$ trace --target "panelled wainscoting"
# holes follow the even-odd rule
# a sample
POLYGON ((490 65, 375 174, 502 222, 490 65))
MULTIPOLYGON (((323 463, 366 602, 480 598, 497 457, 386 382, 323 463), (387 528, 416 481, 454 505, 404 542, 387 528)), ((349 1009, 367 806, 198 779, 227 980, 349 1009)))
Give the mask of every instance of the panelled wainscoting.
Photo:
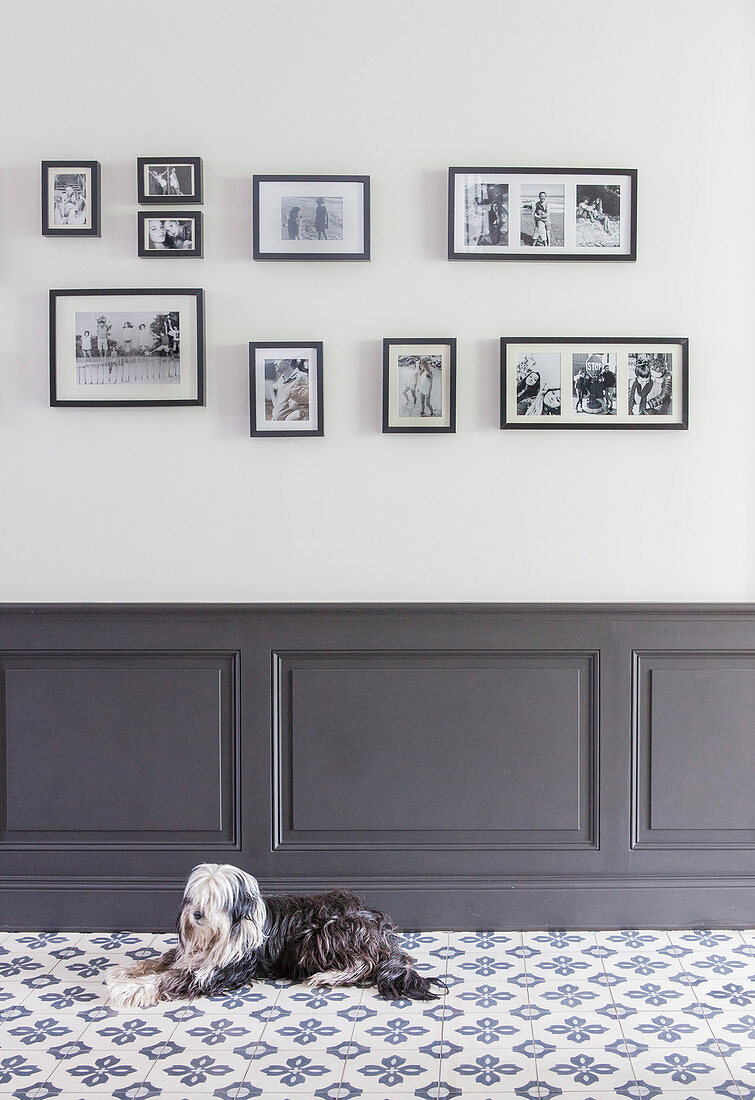
POLYGON ((201 860, 236 863, 255 874, 267 891, 352 886, 407 928, 498 929, 744 926, 755 925, 755 610, 751 605, 380 605, 72 605, 0 607, 0 718, 2 738, 0 914, 5 929, 166 929, 171 927, 185 876, 201 860))

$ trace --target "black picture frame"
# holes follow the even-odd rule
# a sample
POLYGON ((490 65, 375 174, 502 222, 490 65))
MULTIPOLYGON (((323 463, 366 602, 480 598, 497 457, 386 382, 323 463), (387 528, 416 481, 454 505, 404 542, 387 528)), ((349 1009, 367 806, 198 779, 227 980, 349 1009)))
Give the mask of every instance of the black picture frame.
POLYGON ((137 253, 140 258, 157 259, 203 258, 203 212, 198 210, 159 210, 137 211, 137 253), (147 223, 152 220, 190 220, 194 223, 192 248, 149 249, 145 243, 145 232, 147 223))
POLYGON ((253 175, 252 186, 253 255, 254 261, 278 261, 291 262, 314 261, 370 261, 370 177, 366 175, 267 175, 253 175), (298 252, 267 249, 261 245, 261 201, 260 189, 266 184, 278 183, 303 184, 358 184, 362 186, 362 228, 361 249, 357 251, 304 251, 298 252))
POLYGON ((269 438, 276 437, 292 438, 301 437, 322 437, 324 433, 323 394, 323 341, 293 341, 253 341, 249 343, 250 436, 269 438), (316 419, 314 428, 293 429, 289 428, 258 428, 257 375, 258 367, 256 357, 257 351, 265 349, 306 349, 315 351, 317 377, 315 383, 316 407, 316 419))
MULTIPOLYGON (((204 290, 197 288, 125 288, 111 289, 97 288, 93 289, 57 289, 49 291, 49 354, 50 406, 57 407, 138 407, 205 406, 205 337, 204 290), (193 299, 195 311, 195 334, 196 360, 192 377, 196 379, 195 395, 189 398, 87 399, 76 399, 61 397, 59 382, 64 365, 58 362, 57 344, 60 307, 64 299, 75 298, 147 297, 152 296, 193 299)), ((74 372, 78 360, 74 357, 74 372)))
POLYGON ((99 161, 79 160, 47 160, 41 162, 41 231, 43 236, 52 237, 101 237, 101 167, 99 161), (85 227, 69 226, 50 224, 50 173, 59 170, 63 173, 75 173, 77 169, 89 173, 91 196, 87 196, 91 211, 91 224, 85 227))
POLYGON ((456 429, 456 338, 383 338, 383 372, 382 431, 387 434, 394 433, 435 434, 439 433, 454 434, 456 429), (407 424, 397 424, 392 421, 390 407, 392 370, 391 353, 396 346, 426 347, 429 349, 447 345, 449 352, 448 423, 439 425, 422 423, 422 417, 406 418, 407 424))
MULTIPOLYGON (((448 259, 452 261, 536 262, 634 262, 637 258, 637 169, 593 168, 470 167, 450 167, 448 171, 448 259), (517 251, 522 248, 520 221, 522 208, 518 203, 516 221, 512 223, 510 196, 509 201, 507 236, 513 236, 515 225, 519 232, 519 240, 516 244, 510 239, 504 244, 498 244, 495 251, 487 251, 484 246, 466 244, 467 248, 476 248, 480 251, 462 251, 456 236, 457 222, 456 199, 456 178, 463 175, 476 176, 506 176, 513 177, 562 176, 566 178, 577 176, 624 178, 630 181, 629 217, 630 221, 628 250, 619 251, 613 248, 600 248, 596 251, 580 251, 577 245, 567 251, 562 249, 529 247, 530 251, 517 251)), ((584 182, 576 185, 596 188, 601 185, 584 182)), ((574 215, 575 234, 579 217, 575 204, 574 215)), ((566 209, 564 209, 564 227, 566 224, 566 209)))
POLYGON ((203 200, 203 172, 202 157, 187 156, 183 157, 137 157, 137 189, 138 203, 142 205, 166 205, 202 204, 203 200), (168 189, 165 194, 150 194, 146 185, 145 172, 153 165, 157 168, 175 168, 191 165, 193 172, 193 191, 187 194, 171 193, 169 182, 165 182, 168 189))
MULTIPOLYGON (((689 425, 689 338, 616 337, 501 337, 500 342, 500 426, 502 430, 528 430, 532 431, 567 430, 597 431, 602 430, 687 430, 689 425), (616 414, 570 419, 577 415, 570 410, 568 419, 552 416, 525 417, 510 409, 507 397, 510 366, 508 349, 519 346, 533 353, 538 345, 547 346, 581 347, 581 351, 572 354, 585 354, 586 348, 592 348, 591 354, 612 346, 623 346, 627 359, 627 371, 623 370, 623 362, 616 362, 616 393, 617 407, 616 414), (658 420, 652 415, 632 416, 629 407, 629 357, 635 353, 631 349, 657 351, 665 348, 678 349, 679 360, 677 378, 681 391, 672 401, 673 420, 658 420)), ((573 382, 574 363, 570 371, 565 375, 573 382)), ((564 363, 560 362, 560 378, 564 379, 564 363)), ((572 398, 572 390, 570 386, 570 402, 572 398)))

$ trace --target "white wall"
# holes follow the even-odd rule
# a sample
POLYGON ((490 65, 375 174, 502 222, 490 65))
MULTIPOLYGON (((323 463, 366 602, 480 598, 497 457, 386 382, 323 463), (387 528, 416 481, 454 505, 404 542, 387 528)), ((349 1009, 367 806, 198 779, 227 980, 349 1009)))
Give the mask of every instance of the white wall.
POLYGON ((498 0, 468 5, 437 0, 127 0, 29 0, 5 12, 0 67, 4 119, 0 175, 0 601, 625 600, 753 600, 755 595, 754 231, 753 53, 755 8, 751 0, 498 0), (50 409, 47 374, 47 290, 52 287, 132 287, 200 284, 207 294, 207 408, 179 409, 50 409), (446 261, 446 172, 449 164, 627 166, 639 169, 639 258, 637 264, 452 264, 446 261), (665 335, 690 337, 690 428, 689 432, 508 433, 498 430, 498 337, 526 335, 665 335), (250 177, 253 172, 369 173, 373 181, 371 264, 268 264, 250 260, 250 177), (387 437, 380 432, 381 338, 453 334, 460 340, 457 435, 387 437), (325 341, 325 438, 249 439, 246 343, 251 339, 318 339, 325 341), (201 154, 205 170, 205 260, 159 263, 136 258, 135 158, 161 154, 201 154), (55 158, 98 158, 102 165, 103 229, 100 240, 43 239, 39 227, 39 162, 55 158))

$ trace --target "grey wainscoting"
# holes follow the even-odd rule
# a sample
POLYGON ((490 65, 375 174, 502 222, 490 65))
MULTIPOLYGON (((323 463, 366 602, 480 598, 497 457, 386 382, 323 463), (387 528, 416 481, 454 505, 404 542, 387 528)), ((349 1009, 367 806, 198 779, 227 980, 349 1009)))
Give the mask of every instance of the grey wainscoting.
POLYGON ((235 863, 257 875, 266 890, 311 890, 350 885, 407 928, 498 928, 735 925, 755 924, 755 608, 750 605, 327 605, 175 606, 0 606, 0 926, 7 928, 169 928, 189 869, 200 860, 235 863))

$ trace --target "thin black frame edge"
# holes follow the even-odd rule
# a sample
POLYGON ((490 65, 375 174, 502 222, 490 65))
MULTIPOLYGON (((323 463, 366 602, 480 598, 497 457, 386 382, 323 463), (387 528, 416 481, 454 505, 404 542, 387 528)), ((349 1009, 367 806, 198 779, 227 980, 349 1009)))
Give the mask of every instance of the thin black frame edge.
POLYGON ((249 341, 249 383, 250 405, 250 438, 268 438, 275 437, 294 438, 298 437, 311 438, 324 436, 323 375, 323 341, 249 341), (318 375, 316 390, 318 405, 317 427, 313 430, 305 431, 259 431, 256 427, 255 353, 257 348, 315 348, 317 357, 318 375))
POLYGON ((70 161, 62 160, 42 160, 41 165, 41 236, 58 237, 101 237, 101 165, 99 161, 77 160, 70 161), (48 177, 50 168, 78 168, 88 168, 91 172, 92 190, 92 226, 88 229, 67 229, 50 226, 47 221, 49 200, 49 186, 48 177))
POLYGON ((166 211, 172 219, 189 218, 194 219, 196 228, 195 237, 198 246, 190 251, 181 250, 151 251, 144 247, 143 226, 147 219, 159 217, 161 212, 157 210, 137 210, 137 257, 142 258, 167 258, 171 259, 190 258, 203 258, 204 237, 203 232, 203 210, 177 210, 166 211))
POLYGON ((188 156, 184 157, 137 157, 137 204, 142 205, 157 205, 165 203, 172 204, 188 203, 198 205, 203 204, 203 161, 201 156, 188 156), (145 193, 143 185, 143 174, 142 169, 145 164, 191 164, 194 169, 195 190, 192 196, 150 196, 145 193))
POLYGON ((457 338, 425 338, 411 337, 409 338, 383 338, 383 355, 382 434, 456 434, 456 392, 457 338), (449 425, 445 427, 432 427, 422 428, 395 426, 388 426, 389 411, 388 390, 390 367, 390 347, 395 344, 420 345, 433 344, 450 346, 450 390, 449 394, 450 410, 449 425))
POLYGON ((370 175, 296 174, 253 174, 252 179, 252 257, 254 261, 265 262, 369 262, 371 258, 371 225, 370 175), (264 253, 260 251, 259 234, 259 187, 260 183, 285 181, 311 183, 319 181, 361 183, 363 187, 363 251, 359 253, 332 254, 312 253, 298 255, 287 253, 264 253))
POLYGON ((86 289, 49 289, 49 359, 50 407, 109 407, 205 407, 206 401, 205 368, 205 316, 204 303, 205 293, 203 288, 100 288, 86 289), (63 401, 54 396, 56 388, 56 304, 59 297, 81 297, 89 295, 106 296, 116 295, 131 296, 139 294, 174 294, 194 297, 196 305, 197 347, 197 399, 110 401, 63 401))
POLYGON ((589 431, 650 430, 689 430, 689 338, 651 337, 500 337, 499 383, 500 387, 500 430, 552 431, 576 429, 589 431), (681 421, 672 424, 642 423, 590 424, 584 423, 554 424, 544 428, 537 428, 518 423, 506 423, 506 387, 505 383, 506 349, 509 344, 575 344, 645 344, 654 345, 667 344, 682 347, 682 400, 681 421))
POLYGON ((447 221, 448 227, 448 240, 447 257, 448 261, 559 262, 636 262, 638 234, 637 211, 638 169, 554 168, 462 167, 454 166, 448 169, 447 221), (593 174, 627 176, 631 179, 632 189, 630 208, 630 252, 617 255, 580 255, 572 253, 565 255, 494 254, 459 253, 454 250, 454 236, 455 190, 453 182, 457 174, 482 174, 486 173, 537 174, 557 174, 572 175, 593 174))

